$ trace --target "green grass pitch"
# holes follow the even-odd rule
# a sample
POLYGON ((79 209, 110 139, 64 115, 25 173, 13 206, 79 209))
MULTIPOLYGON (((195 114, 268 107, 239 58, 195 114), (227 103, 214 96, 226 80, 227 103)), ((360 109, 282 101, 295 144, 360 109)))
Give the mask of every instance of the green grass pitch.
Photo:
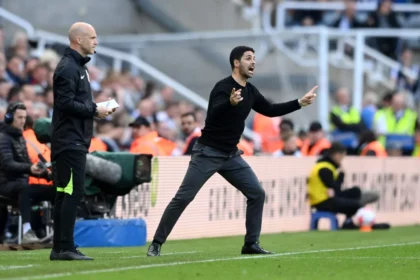
POLYGON ((420 279, 420 225, 410 227, 397 227, 387 230, 364 233, 356 231, 327 232, 329 231, 273 234, 261 236, 261 246, 277 254, 266 256, 240 256, 243 237, 233 237, 176 241, 168 241, 162 248, 162 257, 146 257, 147 246, 134 248, 80 248, 84 253, 95 258, 93 262, 49 262, 49 250, 0 252, 0 279, 115 279, 119 280, 128 279, 209 279, 213 280, 226 279, 309 279, 313 280, 322 279, 420 279))

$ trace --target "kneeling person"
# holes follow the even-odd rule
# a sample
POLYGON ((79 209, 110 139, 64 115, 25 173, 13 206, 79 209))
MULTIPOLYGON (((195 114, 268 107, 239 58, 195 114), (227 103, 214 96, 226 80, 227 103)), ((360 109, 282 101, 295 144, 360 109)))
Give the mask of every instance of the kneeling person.
POLYGON ((353 187, 345 190, 341 190, 344 179, 344 173, 339 170, 342 162, 346 154, 346 147, 339 143, 333 143, 331 147, 328 151, 325 156, 318 160, 311 172, 308 179, 308 192, 310 205, 318 210, 346 214, 346 219, 342 228, 356 228, 351 218, 358 210, 367 204, 377 201, 380 197, 377 193, 370 191, 363 191, 358 187, 353 187))

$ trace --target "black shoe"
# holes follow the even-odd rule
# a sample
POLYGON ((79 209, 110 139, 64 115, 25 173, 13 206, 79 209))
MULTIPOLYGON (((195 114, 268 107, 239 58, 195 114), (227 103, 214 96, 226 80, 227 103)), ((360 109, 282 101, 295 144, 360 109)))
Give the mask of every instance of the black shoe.
POLYGON ((67 250, 65 251, 61 250, 60 255, 60 260, 82 260, 86 261, 89 260, 93 260, 93 258, 87 256, 82 253, 76 248, 72 249, 74 250, 67 250))
POLYGON ((354 223, 351 219, 350 221, 345 221, 342 226, 342 230, 358 230, 361 228, 355 224, 354 223))
POLYGON ((274 253, 263 249, 263 248, 260 247, 258 243, 255 243, 251 245, 244 245, 242 248, 241 254, 274 254, 274 253))
POLYGON ((156 243, 151 243, 151 244, 148 249, 147 256, 160 256, 161 246, 163 245, 156 243))
POLYGON ((61 255, 59 250, 55 250, 53 248, 50 254, 50 260, 52 261, 61 260, 61 255))

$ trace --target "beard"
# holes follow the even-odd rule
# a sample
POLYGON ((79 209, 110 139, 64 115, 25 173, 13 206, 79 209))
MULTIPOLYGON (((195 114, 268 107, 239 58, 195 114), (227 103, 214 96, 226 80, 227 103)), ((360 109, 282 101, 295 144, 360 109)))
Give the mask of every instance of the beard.
POLYGON ((242 66, 240 68, 239 74, 240 72, 240 75, 247 79, 252 78, 252 76, 248 74, 248 67, 242 66))

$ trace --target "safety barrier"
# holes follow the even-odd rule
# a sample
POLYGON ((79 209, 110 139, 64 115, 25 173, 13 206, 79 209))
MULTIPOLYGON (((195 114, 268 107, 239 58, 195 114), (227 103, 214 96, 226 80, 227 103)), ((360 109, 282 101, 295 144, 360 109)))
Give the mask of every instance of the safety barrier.
MULTIPOLYGON (((380 201, 371 205, 377 213, 376 222, 389 222, 392 226, 401 225, 410 225, 420 223, 420 180, 419 168, 420 159, 414 158, 387 158, 383 159, 356 157, 347 157, 343 164, 343 169, 346 173, 345 180, 345 187, 357 185, 364 189, 370 189, 379 191, 381 196, 380 201)), ((306 179, 317 158, 312 157, 300 158, 244 157, 257 174, 266 193, 262 233, 274 233, 309 230, 310 222, 310 209, 306 200, 306 179)), ((223 179, 220 175, 216 174, 205 184, 192 203, 188 206, 170 235, 170 239, 181 239, 228 236, 233 235, 245 235, 246 200, 243 195, 223 179)), ((151 240, 165 208, 176 192, 181 183, 189 162, 190 157, 161 157, 153 159, 153 183, 140 185, 128 195, 118 198, 114 211, 115 218, 128 218, 141 217, 146 220, 148 230, 147 235, 147 240, 151 240)))

